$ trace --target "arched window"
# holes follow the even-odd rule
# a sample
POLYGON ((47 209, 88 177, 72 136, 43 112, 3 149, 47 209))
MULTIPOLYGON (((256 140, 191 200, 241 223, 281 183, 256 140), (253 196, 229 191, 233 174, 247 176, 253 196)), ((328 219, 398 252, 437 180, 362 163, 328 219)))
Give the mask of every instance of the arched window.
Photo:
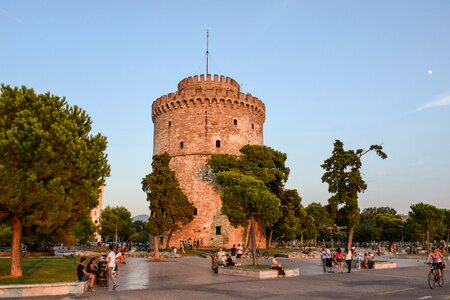
POLYGON ((221 147, 221 143, 220 140, 216 140, 216 148, 220 148, 221 147))
POLYGON ((234 125, 237 125, 238 123, 237 119, 234 119, 233 122, 234 125))
POLYGON ((180 148, 183 148, 184 146, 184 144, 181 140, 180 144, 180 148))
POLYGON ((253 130, 254 128, 254 124, 252 122, 251 127, 253 130))

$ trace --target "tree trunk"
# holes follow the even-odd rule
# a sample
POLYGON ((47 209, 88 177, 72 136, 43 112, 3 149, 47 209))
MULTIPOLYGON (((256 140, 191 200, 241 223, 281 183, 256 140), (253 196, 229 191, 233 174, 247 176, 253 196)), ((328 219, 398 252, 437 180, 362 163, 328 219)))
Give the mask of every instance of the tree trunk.
POLYGON ((251 239, 252 245, 253 261, 253 265, 255 266, 257 265, 256 248, 256 239, 255 222, 253 215, 251 218, 251 239))
POLYGON ((300 243, 302 251, 303 249, 304 251, 303 240, 303 233, 302 231, 301 236, 300 243))
POLYGON ((159 237, 157 236, 153 236, 154 252, 154 261, 160 261, 159 246, 159 237))
POLYGON ((356 226, 352 226, 349 231, 348 242, 347 250, 348 249, 350 251, 352 247, 353 238, 354 232, 354 227, 356 226))
POLYGON ((251 232, 252 234, 252 230, 253 226, 251 221, 250 223, 250 227, 248 229, 247 235, 247 239, 246 248, 249 248, 250 246, 252 236, 251 232))
POLYGON ((13 228, 13 235, 11 251, 11 264, 10 275, 14 277, 20 277, 24 274, 22 273, 21 260, 21 249, 22 227, 22 220, 16 216, 12 216, 13 228))
POLYGON ((170 243, 171 238, 174 231, 173 229, 170 229, 169 232, 166 243, 166 247, 164 248, 169 249, 170 243))
POLYGON ((270 230, 270 232, 267 246, 265 247, 268 249, 270 249, 272 240, 273 232, 273 230, 270 230))

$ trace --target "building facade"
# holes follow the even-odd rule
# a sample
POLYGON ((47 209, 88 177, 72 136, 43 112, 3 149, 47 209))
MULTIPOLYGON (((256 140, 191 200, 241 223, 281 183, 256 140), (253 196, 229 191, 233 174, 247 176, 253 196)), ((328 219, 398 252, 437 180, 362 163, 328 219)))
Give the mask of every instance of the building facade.
MULTIPOLYGON (((194 220, 172 235, 171 246, 179 246, 180 241, 198 244, 202 246, 228 247, 234 244, 244 244, 247 234, 243 228, 235 228, 230 225, 226 217, 220 213, 221 207, 221 199, 217 190, 208 178, 207 162, 212 154, 223 154, 240 155, 239 150, 246 144, 263 145, 263 126, 265 119, 265 106, 263 102, 250 94, 245 94, 240 91, 240 86, 233 78, 210 74, 188 77, 179 82, 177 91, 158 98, 152 103, 152 119, 154 123, 154 154, 170 153, 171 158, 170 167, 175 171, 182 190, 195 207, 194 214, 194 220)), ((261 247, 265 247, 264 236, 260 234, 258 241, 261 247)))

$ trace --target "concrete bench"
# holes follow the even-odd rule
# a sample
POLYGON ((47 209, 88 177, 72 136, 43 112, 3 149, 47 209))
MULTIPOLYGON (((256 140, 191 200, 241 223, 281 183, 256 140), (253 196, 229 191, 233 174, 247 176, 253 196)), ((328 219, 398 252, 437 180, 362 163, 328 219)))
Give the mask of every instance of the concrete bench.
MULTIPOLYGON (((219 274, 235 276, 240 276, 254 278, 259 279, 263 279, 278 278, 278 271, 270 269, 264 270, 258 270, 241 268, 233 267, 224 267, 226 268, 219 267, 218 272, 219 274)), ((299 268, 293 268, 291 269, 285 269, 285 277, 299 277, 299 268)))
POLYGON ((84 293, 87 289, 88 285, 88 282, 64 282, 60 283, 36 284, 28 284, 6 285, 0 285, 0 298, 14 298, 27 297, 51 295, 64 295, 75 294, 79 295, 84 293))

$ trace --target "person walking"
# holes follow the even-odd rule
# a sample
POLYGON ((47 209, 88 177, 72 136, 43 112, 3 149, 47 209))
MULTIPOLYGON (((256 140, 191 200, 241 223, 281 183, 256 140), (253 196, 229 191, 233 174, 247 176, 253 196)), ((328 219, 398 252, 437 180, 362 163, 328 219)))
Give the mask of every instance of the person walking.
POLYGON ((112 250, 114 249, 112 245, 109 248, 110 251, 109 252, 107 256, 108 275, 109 281, 113 283, 113 290, 115 290, 118 286, 119 285, 115 282, 113 274, 116 266, 116 256, 114 251, 112 250))

